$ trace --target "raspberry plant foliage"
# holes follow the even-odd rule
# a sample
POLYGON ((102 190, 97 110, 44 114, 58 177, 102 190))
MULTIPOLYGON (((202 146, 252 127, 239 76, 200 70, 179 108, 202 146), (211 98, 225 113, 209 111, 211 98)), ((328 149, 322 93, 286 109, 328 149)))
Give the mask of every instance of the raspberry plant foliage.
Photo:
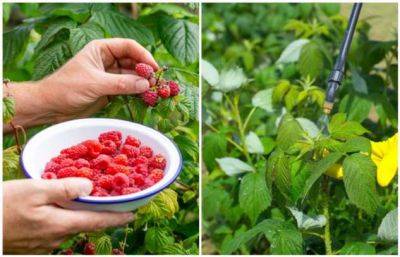
MULTIPOLYGON (((14 81, 38 80, 57 69, 81 49, 85 45, 92 40, 101 38, 122 37, 134 39, 151 51, 158 63, 167 66, 168 70, 162 73, 163 78, 176 81, 179 85, 179 93, 175 86, 172 96, 163 100, 153 107, 147 107, 139 96, 114 97, 108 106, 95 116, 131 120, 158 129, 177 144, 183 154, 184 166, 178 181, 161 193, 148 204, 137 211, 135 221, 123 228, 111 229, 96 233, 82 233, 65 242, 53 253, 84 253, 85 249, 92 252, 92 243, 96 254, 198 254, 198 246, 198 125, 198 4, 120 4, 98 3, 94 4, 82 3, 4 3, 3 65, 4 77, 14 81)), ((3 152, 4 180, 23 178, 18 161, 19 155, 13 138, 7 135, 4 139, 3 152)), ((7 123, 13 115, 13 106, 12 99, 4 98, 3 103, 3 116, 7 123)), ((29 138, 44 127, 30 128, 27 132, 29 138)))
POLYGON ((376 167, 370 156, 371 152, 370 140, 384 140, 397 132, 397 41, 372 40, 369 36, 371 26, 380 27, 371 20, 360 20, 348 60, 345 80, 338 92, 334 110, 327 125, 327 133, 322 133, 319 123, 325 95, 326 82, 346 26, 346 17, 342 15, 338 4, 207 4, 203 5, 203 58, 201 62, 203 82, 203 158, 205 166, 203 181, 203 254, 397 254, 397 178, 386 188, 378 187, 376 179, 376 167), (343 165, 343 181, 325 175, 333 165, 343 165), (392 222, 393 230, 386 226, 392 222))

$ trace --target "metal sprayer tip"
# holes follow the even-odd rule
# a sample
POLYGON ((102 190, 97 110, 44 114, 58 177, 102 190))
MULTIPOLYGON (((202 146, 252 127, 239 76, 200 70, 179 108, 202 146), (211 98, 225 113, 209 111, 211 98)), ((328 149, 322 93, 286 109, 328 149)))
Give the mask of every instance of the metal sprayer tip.
POLYGON ((329 102, 324 102, 323 109, 323 110, 325 114, 330 114, 333 107, 333 103, 329 102))

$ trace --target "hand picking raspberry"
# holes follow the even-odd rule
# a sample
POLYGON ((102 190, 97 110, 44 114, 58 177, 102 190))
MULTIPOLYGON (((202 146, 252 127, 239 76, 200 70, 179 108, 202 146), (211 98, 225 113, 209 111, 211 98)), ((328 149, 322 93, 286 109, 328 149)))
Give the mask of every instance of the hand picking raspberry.
POLYGON ((43 179, 54 179, 72 177, 83 177, 91 180, 94 187, 90 195, 95 196, 112 196, 136 193, 149 187, 160 181, 164 177, 164 172, 167 162, 164 156, 160 154, 154 154, 153 149, 148 146, 142 144, 140 140, 132 135, 128 135, 123 143, 122 133, 118 131, 108 131, 99 135, 98 139, 89 139, 78 144, 62 150, 59 155, 53 158, 47 163, 42 176, 43 179))

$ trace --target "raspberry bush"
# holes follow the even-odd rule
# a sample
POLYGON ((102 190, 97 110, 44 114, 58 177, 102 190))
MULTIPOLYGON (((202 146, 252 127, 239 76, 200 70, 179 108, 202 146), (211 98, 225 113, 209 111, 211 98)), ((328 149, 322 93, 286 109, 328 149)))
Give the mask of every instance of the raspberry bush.
MULTIPOLYGON (((378 21, 360 19, 348 59, 345 81, 338 91, 337 100, 328 125, 328 133, 322 133, 318 121, 322 114, 327 78, 331 70, 346 27, 347 16, 340 12, 341 6, 336 4, 207 4, 203 5, 202 71, 203 83, 203 158, 204 162, 203 181, 203 254, 397 254, 397 178, 388 186, 383 188, 377 185, 376 173, 377 169, 371 158, 371 145, 369 140, 380 141, 388 138, 397 132, 397 38, 378 21), (343 165, 343 180, 337 180, 324 174, 335 165, 343 165), (394 40, 370 39, 372 29, 387 31, 385 35, 394 40)), ((368 12, 380 13, 382 5, 370 7, 366 2, 361 13, 368 12)))
MULTIPOLYGON (((4 16, 3 39, 3 65, 4 77, 14 81, 38 80, 57 69, 89 42, 94 39, 112 37, 124 37, 134 39, 151 51, 158 63, 166 68, 156 72, 141 64, 136 66, 136 73, 150 80, 151 89, 142 95, 113 97, 107 108, 94 116, 131 120, 157 129, 173 140, 181 150, 184 160, 184 168, 176 182, 157 196, 147 205, 137 210, 135 221, 125 227, 93 233, 82 233, 63 243, 60 249, 55 249, 54 254, 198 254, 198 248, 198 125, 198 6, 194 4, 137 4, 37 3, 5 3, 3 7, 4 16)), ((150 181, 140 174, 150 171, 146 167, 154 167, 151 179, 157 182, 162 176, 162 170, 165 164, 163 157, 152 154, 152 148, 139 147, 140 141, 133 137, 128 137, 125 142, 120 141, 118 132, 95 139, 89 139, 84 144, 65 149, 61 155, 47 165, 46 178, 63 177, 75 175, 90 177, 96 175, 91 166, 109 173, 97 179, 98 186, 92 194, 101 195, 110 194, 115 186, 124 188, 117 193, 128 194, 138 189, 127 185, 133 181, 144 186, 150 181), (81 158, 84 152, 86 158, 81 158)), ((6 135, 4 139, 3 162, 4 180, 22 178, 18 160, 18 148, 26 141, 18 129, 18 137, 6 135)), ((3 101, 3 122, 8 123, 14 115, 14 99, 5 97, 3 101)), ((44 127, 28 129, 26 135, 28 139, 44 127)))

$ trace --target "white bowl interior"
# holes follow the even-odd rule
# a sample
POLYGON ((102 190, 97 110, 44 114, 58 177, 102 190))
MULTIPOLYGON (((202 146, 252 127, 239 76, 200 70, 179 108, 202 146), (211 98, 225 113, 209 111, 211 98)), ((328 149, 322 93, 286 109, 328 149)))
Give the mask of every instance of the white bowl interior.
POLYGON ((142 125, 128 121, 111 119, 97 118, 89 118, 70 121, 58 124, 45 129, 33 137, 26 145, 23 151, 22 158, 22 164, 25 171, 29 176, 35 179, 40 179, 46 165, 51 159, 59 154, 61 150, 89 139, 96 139, 101 133, 113 130, 121 131, 124 140, 127 135, 132 135, 140 139, 143 145, 146 145, 152 148, 155 154, 161 154, 166 158, 167 162, 163 179, 151 187, 139 192, 133 194, 127 195, 104 197, 96 197, 90 196, 84 197, 80 197, 80 199, 104 201, 115 200, 129 200, 134 195, 137 197, 144 197, 167 186, 174 180, 181 167, 181 155, 174 143, 158 131, 142 125))

